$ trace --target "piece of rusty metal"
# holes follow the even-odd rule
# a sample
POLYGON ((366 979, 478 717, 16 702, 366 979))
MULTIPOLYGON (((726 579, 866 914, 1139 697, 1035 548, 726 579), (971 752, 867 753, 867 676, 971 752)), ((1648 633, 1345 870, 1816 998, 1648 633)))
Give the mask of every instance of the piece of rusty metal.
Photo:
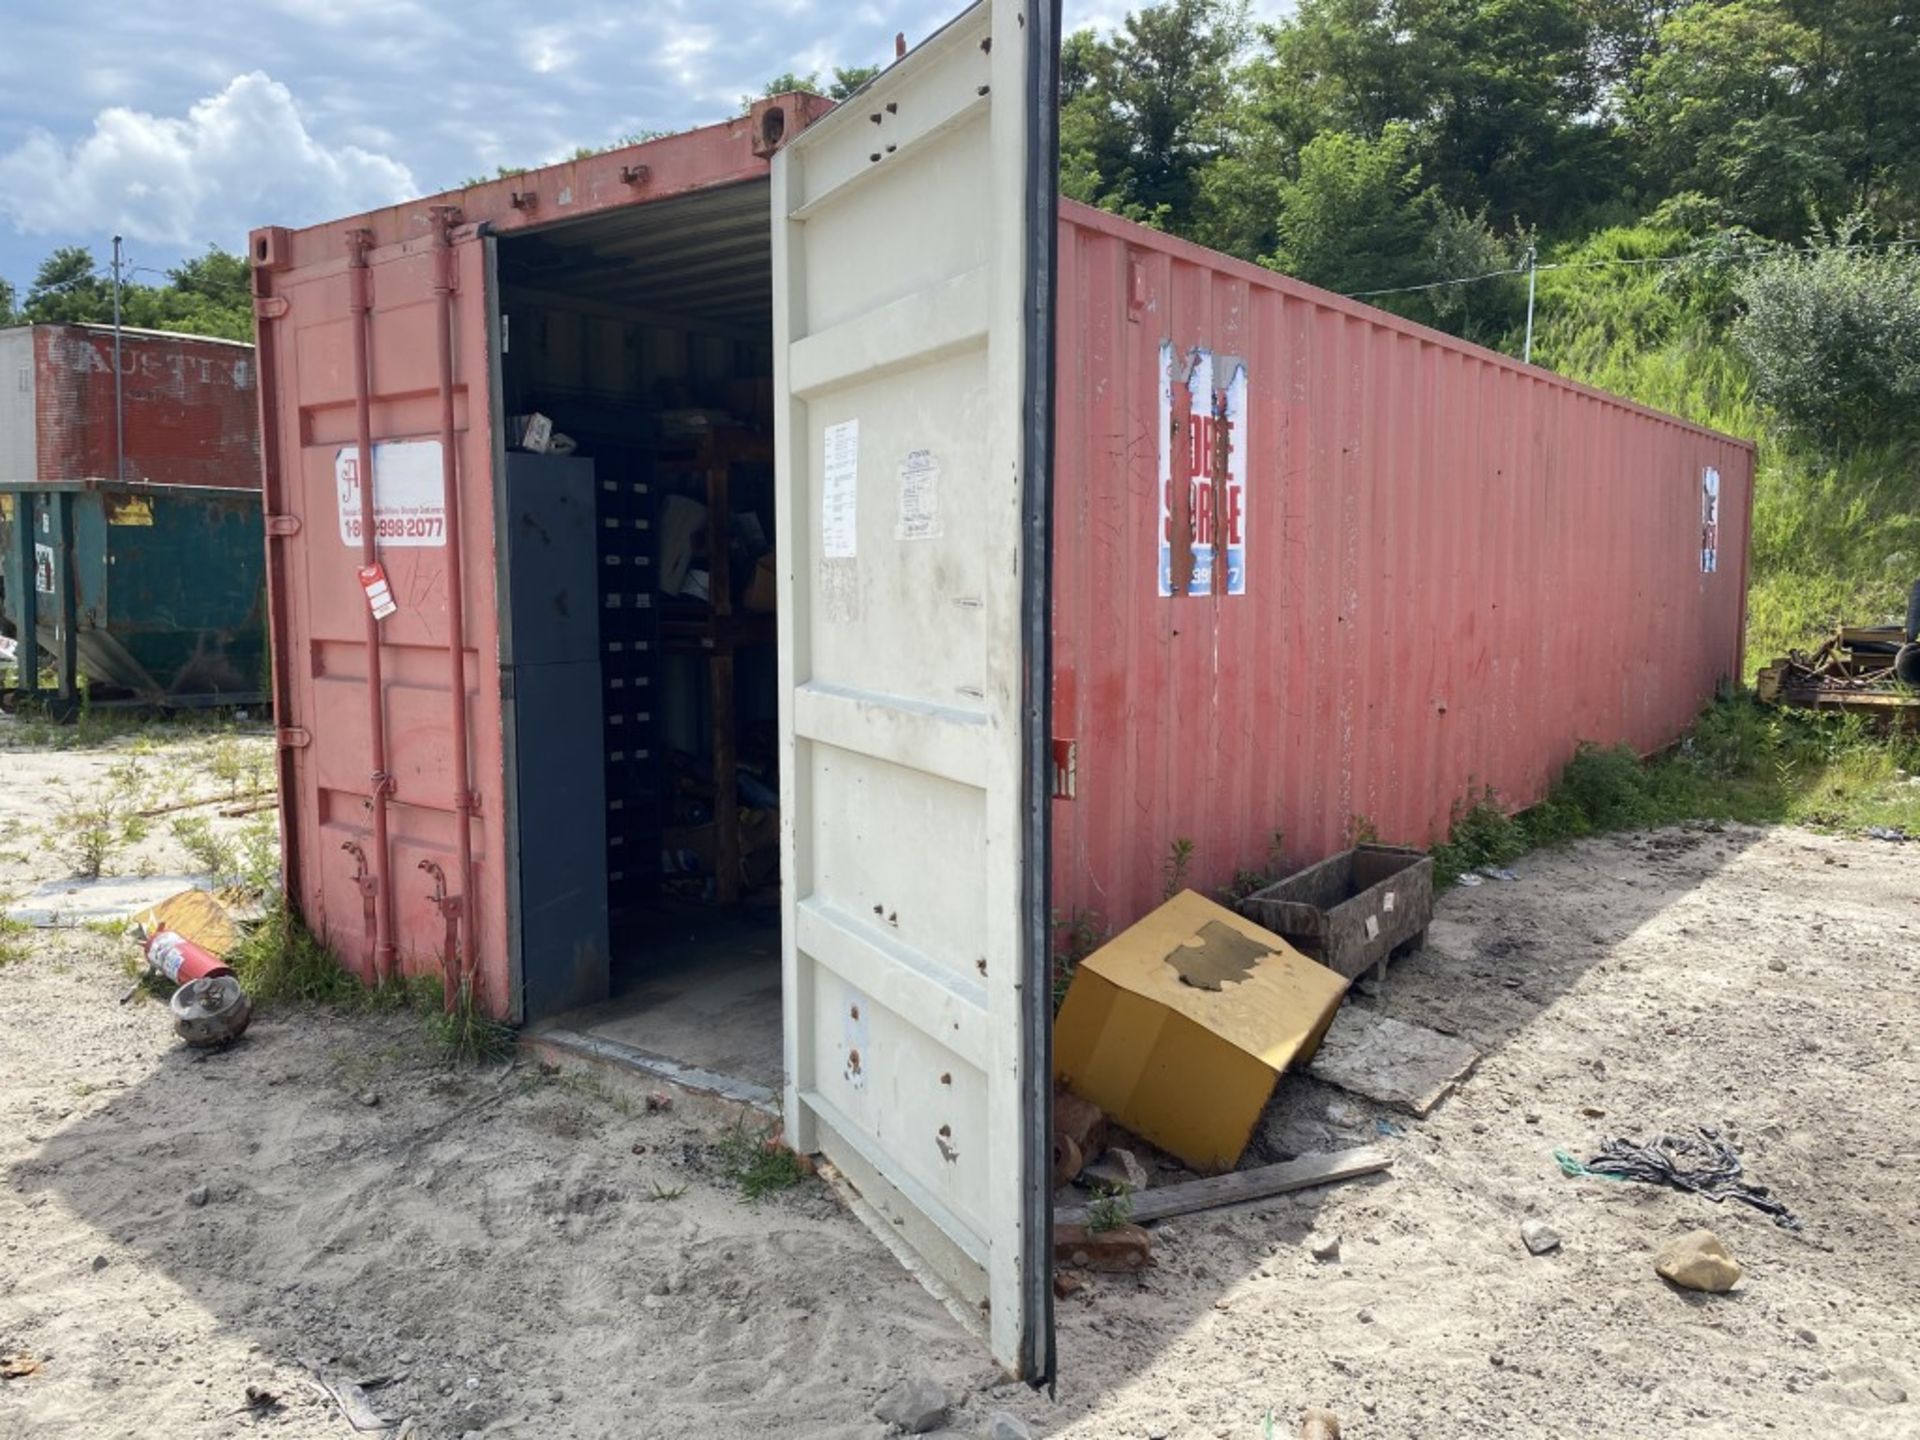
POLYGON ((1907 639, 1908 630, 1900 625, 1842 627, 1810 652, 1794 651, 1759 670, 1755 686, 1756 697, 1765 704, 1868 715, 1898 728, 1920 728, 1920 694, 1915 694, 1910 676, 1920 676, 1920 650, 1907 639))
POLYGON ((170 997, 169 1004, 177 1033, 191 1047, 210 1047, 231 1043, 244 1033, 251 1019, 251 1002, 238 980, 230 972, 202 977, 182 986, 170 997))
POLYGON ((1054 1258, 1056 1264, 1084 1270, 1135 1274, 1152 1264, 1152 1243, 1148 1232, 1134 1224, 1123 1224, 1100 1230, 1079 1224, 1065 1223, 1054 1226, 1054 1258))

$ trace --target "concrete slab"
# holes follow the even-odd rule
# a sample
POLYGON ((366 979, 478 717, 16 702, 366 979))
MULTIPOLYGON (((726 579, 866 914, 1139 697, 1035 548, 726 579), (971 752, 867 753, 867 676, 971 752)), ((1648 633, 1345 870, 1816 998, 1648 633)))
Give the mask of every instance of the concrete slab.
POLYGON ((646 941, 631 953, 615 955, 612 999, 601 1005, 556 1017, 548 1029, 598 1059, 628 1064, 691 1088, 761 1105, 780 1093, 784 1077, 779 911, 772 907, 720 907, 664 900, 655 905, 646 941))
POLYGON ((155 906, 185 890, 208 884, 208 876, 176 875, 147 876, 103 876, 93 880, 72 878, 46 882, 7 907, 8 918, 39 928, 78 927, 86 923, 126 921, 139 912, 155 906))
POLYGON ((1406 1111, 1418 1117, 1427 1115, 1476 1064, 1480 1053, 1463 1041, 1348 1004, 1341 1009, 1306 1072, 1314 1078, 1369 1099, 1406 1111))

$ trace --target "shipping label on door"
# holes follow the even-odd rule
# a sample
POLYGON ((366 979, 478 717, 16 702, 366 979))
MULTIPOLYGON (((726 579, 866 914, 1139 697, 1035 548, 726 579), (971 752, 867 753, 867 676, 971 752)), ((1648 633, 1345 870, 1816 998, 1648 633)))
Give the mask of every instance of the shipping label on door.
POLYGON ((939 500, 940 465, 930 450, 919 449, 908 452, 898 471, 898 513, 896 537, 901 540, 938 539, 942 533, 939 500))
POLYGON ((1158 594, 1239 595, 1246 593, 1247 372, 1244 362, 1197 347, 1182 357, 1167 340, 1160 352, 1158 511, 1158 594), (1216 582, 1214 564, 1225 564, 1225 574, 1216 582))
MULTIPOLYGON (((375 539, 381 548, 443 547, 447 544, 440 441, 381 442, 373 448, 375 539)), ((336 454, 335 474, 341 543, 357 548, 361 543, 362 503, 357 446, 342 447, 336 454)))
POLYGON ((52 595, 56 593, 55 576, 55 552, 53 546, 35 543, 35 589, 38 593, 52 595))
POLYGON ((857 492, 859 445, 859 420, 853 419, 826 427, 824 437, 821 532, 821 554, 824 559, 854 559, 857 554, 857 492))
POLYGON ((1704 574, 1717 574, 1720 507, 1720 475, 1715 467, 1705 467, 1702 477, 1702 514, 1701 569, 1704 574))

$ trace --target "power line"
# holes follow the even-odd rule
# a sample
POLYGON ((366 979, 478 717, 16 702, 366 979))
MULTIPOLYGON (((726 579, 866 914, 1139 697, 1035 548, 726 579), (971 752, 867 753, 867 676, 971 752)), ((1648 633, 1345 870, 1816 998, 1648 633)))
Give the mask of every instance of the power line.
MULTIPOLYGON (((1724 257, 1724 263, 1749 262, 1785 255, 1820 253, 1826 251, 1892 250, 1920 245, 1920 237, 1885 242, 1862 242, 1836 246, 1780 247, 1724 257)), ((1470 276, 1445 279, 1413 285, 1346 293, 1345 298, 1363 298, 1420 292, 1530 273, 1529 267, 1521 266, 1470 276)), ((1558 262, 1532 267, 1538 271, 1583 270, 1616 266, 1673 265, 1701 259, 1696 253, 1662 257, 1620 258, 1579 262, 1558 262)))

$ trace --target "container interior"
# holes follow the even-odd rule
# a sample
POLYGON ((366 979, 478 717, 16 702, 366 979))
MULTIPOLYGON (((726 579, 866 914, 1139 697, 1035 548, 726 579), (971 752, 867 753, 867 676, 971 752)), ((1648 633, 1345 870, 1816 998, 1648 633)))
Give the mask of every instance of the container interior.
POLYGON ((772 264, 765 181, 615 211, 498 240, 502 408, 509 484, 525 471, 534 509, 505 516, 505 545, 552 528, 537 506, 564 483, 591 497, 592 544, 543 547, 539 563, 506 566, 509 607, 539 617, 515 623, 519 728, 509 752, 525 814, 563 793, 578 826, 552 816, 539 835, 522 828, 520 848, 522 951, 530 1021, 582 992, 544 983, 580 959, 541 950, 542 897, 569 894, 588 906, 604 895, 610 1001, 570 1016, 567 1025, 659 1057, 777 1090, 781 1079, 776 648, 773 605, 772 264), (598 652, 574 662, 565 640, 538 651, 555 614, 592 595, 598 652), (536 694, 574 696, 543 723, 536 694))

